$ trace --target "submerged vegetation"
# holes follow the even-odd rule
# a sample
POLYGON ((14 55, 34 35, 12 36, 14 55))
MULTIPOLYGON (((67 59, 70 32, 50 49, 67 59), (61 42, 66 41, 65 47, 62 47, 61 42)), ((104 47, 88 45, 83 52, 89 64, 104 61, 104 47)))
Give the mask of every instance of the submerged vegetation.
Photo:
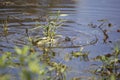
MULTIPOLYGON (((34 28, 30 29, 26 29, 26 37, 25 37, 28 43, 22 48, 20 47, 15 47, 14 52, 5 52, 1 55, 0 56, 0 80, 65 80, 67 79, 66 74, 70 69, 66 64, 65 65, 61 59, 61 61, 57 61, 56 57, 54 56, 59 55, 55 52, 54 48, 57 48, 56 43, 57 45, 57 40, 62 37, 62 35, 58 35, 57 32, 57 30, 61 25, 63 21, 59 19, 59 12, 58 15, 54 18, 48 18, 45 25, 39 25, 39 24, 34 28), (34 37, 30 35, 32 31, 36 31, 34 30, 38 29, 42 30, 42 36, 34 37)), ((118 80, 120 75, 119 68, 120 70, 120 49, 116 47, 113 53, 104 55, 102 57, 101 55, 91 60, 102 62, 101 63, 101 65, 97 65, 97 67, 95 70, 89 71, 94 75, 87 80, 118 80)), ((80 47, 80 51, 75 51, 77 52, 72 51, 72 52, 67 54, 64 56, 64 60, 71 60, 75 58, 80 58, 81 61, 89 61, 92 59, 89 59, 89 51, 83 51, 83 47, 82 46, 78 46, 76 47, 80 47)), ((9 41, 7 38, 8 30, 7 21, 8 20, 4 21, 3 30, 4 37, 5 37, 9 43, 9 41)), ((98 27, 103 33, 104 34, 104 38, 103 41, 106 42, 108 36, 106 32, 101 28, 102 24, 98 27)), ((69 42, 71 41, 71 38, 67 36, 67 37, 64 38, 64 41, 69 42)), ((74 78, 70 80, 83 80, 85 79, 74 77, 74 78)), ((110 23, 108 25, 109 27, 112 26, 110 23)), ((97 42, 97 38, 95 42, 92 43, 96 43, 97 42)))

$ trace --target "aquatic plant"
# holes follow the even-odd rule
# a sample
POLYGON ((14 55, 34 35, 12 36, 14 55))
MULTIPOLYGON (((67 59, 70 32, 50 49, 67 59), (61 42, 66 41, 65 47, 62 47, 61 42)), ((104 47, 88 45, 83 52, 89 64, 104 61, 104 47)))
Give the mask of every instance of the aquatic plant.
POLYGON ((33 41, 36 43, 37 41, 37 43, 42 40, 49 39, 47 40, 51 41, 56 38, 54 37, 58 34, 56 33, 58 28, 62 25, 63 21, 64 20, 59 19, 60 12, 58 11, 59 12, 55 15, 54 16, 54 17, 51 16, 47 17, 46 22, 46 24, 41 25, 40 23, 40 26, 38 22, 38 26, 36 23, 36 27, 29 30, 42 29, 43 37, 41 38, 37 38, 37 40, 33 41))
POLYGON ((3 21, 3 32, 2 33, 5 38, 6 38, 7 42, 8 42, 7 36, 8 34, 8 22, 9 16, 7 16, 7 19, 3 21))
POLYGON ((120 53, 120 51, 118 47, 117 47, 113 50, 115 51, 111 54, 107 54, 102 56, 98 56, 94 59, 97 60, 98 60, 102 62, 102 65, 100 66, 99 67, 95 72, 95 74, 101 75, 102 77, 102 79, 109 80, 118 80, 119 78, 120 73, 119 72, 120 66, 119 68, 120 62, 120 57, 119 59, 120 53))
POLYGON ((73 51, 70 53, 65 55, 64 59, 67 60, 65 61, 72 60, 74 58, 80 58, 81 62, 82 60, 85 61, 89 61, 89 57, 87 56, 89 56, 89 52, 87 51, 83 51, 83 46, 82 48, 81 46, 80 51, 74 52, 73 51))
MULTIPOLYGON (((61 79, 63 80, 64 77, 62 75, 66 70, 67 66, 66 68, 66 65, 52 61, 51 60, 46 57, 47 56, 47 53, 45 56, 41 55, 40 55, 36 53, 31 53, 29 50, 31 49, 27 46, 26 46, 22 48, 15 47, 15 52, 13 53, 8 52, 3 54, 0 58, 0 69, 3 68, 1 69, 5 69, 9 68, 10 69, 8 70, 13 69, 19 70, 17 74, 18 74, 18 77, 15 79, 26 80, 45 80, 43 79, 48 80, 55 80, 59 78, 59 79, 63 78, 61 79), (55 74, 51 76, 52 73, 53 73, 55 74), (44 57, 45 57, 47 58, 44 58, 44 61, 43 58, 44 57)), ((6 72, 1 74, 0 72, 0 76, 3 76, 0 79, 3 80, 10 80, 13 78, 12 77, 16 77, 17 76, 12 76, 15 74, 11 75, 13 74, 9 74, 9 72, 6 72), (7 79, 6 79, 7 77, 6 76, 10 77, 12 78, 7 79)))
MULTIPOLYGON (((66 72, 68 68, 65 64, 62 63, 62 61, 56 61, 55 56, 58 53, 55 53, 53 49, 52 49, 56 39, 57 34, 57 30, 62 24, 62 20, 59 19, 59 11, 56 17, 48 17, 46 24, 42 25, 38 25, 34 28, 30 29, 26 29, 26 33, 27 39, 29 44, 28 45, 23 47, 24 48, 15 47, 15 51, 14 53, 10 52, 6 52, 0 56, 0 71, 1 69, 5 70, 8 69, 10 70, 15 69, 13 70, 18 70, 17 75, 17 76, 11 74, 10 75, 8 71, 6 72, 0 73, 0 80, 9 80, 13 78, 14 77, 16 77, 16 79, 23 80, 66 80, 66 72), (31 31, 33 31, 37 29, 42 29, 42 31, 43 35, 36 38, 33 37, 28 34, 33 34, 28 32, 31 31), (37 46, 42 51, 38 52, 34 49, 34 46, 37 46)), ((120 61, 119 58, 120 50, 117 48, 115 48, 114 52, 111 54, 109 54, 101 56, 101 55, 95 58, 95 60, 98 60, 102 62, 102 65, 98 65, 97 67, 99 67, 93 72, 97 75, 101 76, 100 80, 117 80, 120 74, 118 70, 119 70, 120 61)), ((89 61, 88 54, 89 56, 89 52, 85 51, 84 52, 82 47, 79 51, 69 53, 65 56, 65 60, 71 60, 74 58, 80 58, 80 60, 89 61)), ((8 30, 7 20, 5 21, 4 22, 3 29, 3 33, 7 40, 8 30)), ((108 36, 105 30, 104 30, 100 27, 104 24, 102 24, 97 27, 103 32, 104 38, 104 42, 106 42, 108 36)), ((64 40, 66 42, 68 42, 72 40, 71 38, 67 36, 64 40)), ((98 39, 96 37, 96 40, 91 42, 88 44, 86 45, 89 45, 97 43, 98 39)), ((97 80, 99 79, 94 76, 91 77, 90 80, 97 80)), ((75 77, 71 80, 79 80, 83 78, 75 77)), ((82 46, 69 46, 71 47, 67 47, 68 48, 77 48, 82 46)), ((110 27, 113 25, 109 23, 108 26, 110 27)), ((95 27, 92 23, 91 26, 95 28, 96 26, 95 27)), ((63 47, 61 48, 67 48, 65 47, 63 47)), ((86 46, 85 44, 84 46, 86 46)))
MULTIPOLYGON (((0 55, 0 67, 4 68, 4 69, 8 68, 12 69, 11 68, 19 70, 21 70, 17 73, 18 75, 17 79, 18 77, 21 80, 53 80, 60 79, 64 80, 65 79, 64 75, 67 68, 68 67, 60 62, 61 63, 59 63, 55 61, 51 61, 51 58, 54 58, 55 53, 49 48, 47 48, 48 46, 51 47, 50 43, 51 44, 52 44, 54 39, 57 34, 56 33, 57 28, 61 25, 62 21, 58 18, 59 16, 59 11, 58 14, 55 18, 48 17, 50 18, 47 20, 47 24, 35 27, 35 28, 30 29, 26 29, 26 34, 28 41, 28 45, 22 48, 15 47, 15 52, 13 53, 9 52, 5 52, 1 57, 0 55), (34 31, 32 30, 38 29, 38 28, 43 30, 43 37, 40 37, 36 39, 31 36, 30 37, 29 31, 34 31), (36 50, 35 52, 34 46, 40 46, 43 48, 41 49, 43 53, 41 53, 39 54, 36 50), (45 46, 46 44, 48 45, 47 47, 45 46), (42 44, 42 45, 40 44, 41 42, 42 44), (55 75, 52 75, 53 74, 55 75)), ((4 27, 4 34, 7 35, 8 31, 7 26, 7 22, 5 22, 4 27)), ((10 77, 15 77, 17 76, 13 76, 9 74, 10 77)), ((0 78, 4 77, 3 74, 0 74, 2 77, 0 78)), ((7 76, 8 72, 7 73, 6 71, 5 76, 7 76)))

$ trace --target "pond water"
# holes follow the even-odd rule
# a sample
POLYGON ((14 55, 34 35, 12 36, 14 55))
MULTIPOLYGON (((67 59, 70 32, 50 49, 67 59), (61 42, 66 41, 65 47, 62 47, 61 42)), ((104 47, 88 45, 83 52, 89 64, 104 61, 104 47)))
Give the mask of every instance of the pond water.
MULTIPOLYGON (((94 44, 91 44, 83 47, 83 51, 87 51, 91 53, 89 53, 89 58, 93 58, 96 56, 105 54, 110 53, 112 52, 114 47, 116 43, 120 45, 120 14, 120 0, 69 0, 23 0, 25 1, 19 0, 15 0, 17 1, 12 0, 8 0, 8 2, 3 1, 5 0, 0 0, 0 51, 1 53, 5 51, 13 51, 13 46, 21 46, 26 44, 26 42, 24 38, 26 34, 25 32, 26 28, 29 29, 34 28, 38 22, 41 24, 45 24, 45 18, 49 15, 53 16, 58 12, 56 11, 60 11, 60 19, 61 19, 65 20, 64 24, 58 29, 58 33, 64 36, 65 37, 67 36, 71 38, 75 38, 74 43, 73 43, 75 46, 88 44, 92 41, 96 41, 94 44), (5 37, 3 34, 3 21, 7 19, 8 15, 9 16, 8 21, 8 32, 9 34, 5 37), (1 3, 5 2, 5 4, 1 3), (101 27, 98 26, 102 25, 101 26, 101 27)), ((69 61, 64 61, 64 57, 66 53, 70 53, 72 51, 79 51, 81 47, 65 48, 56 49, 56 51, 60 53, 59 56, 56 56, 57 60, 59 61, 63 60, 64 64, 68 65, 72 70, 66 75, 69 76, 68 80, 70 80, 69 78, 76 76, 78 77, 85 74, 88 76, 90 76, 89 74, 87 75, 85 71, 83 71, 89 68, 87 67, 96 62, 88 61, 89 62, 84 61, 81 61, 77 58, 74 59, 69 61)), ((33 32, 32 36, 40 35, 42 33, 38 30, 34 32, 33 32)))

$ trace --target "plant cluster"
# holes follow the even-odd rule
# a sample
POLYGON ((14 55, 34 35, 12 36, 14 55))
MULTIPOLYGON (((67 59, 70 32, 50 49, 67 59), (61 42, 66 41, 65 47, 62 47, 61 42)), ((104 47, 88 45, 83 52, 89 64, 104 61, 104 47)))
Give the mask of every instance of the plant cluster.
MULTIPOLYGON (((40 55, 36 53, 32 53, 28 50, 30 50, 28 46, 26 46, 22 49, 17 47, 15 48, 15 52, 13 53, 7 52, 3 54, 0 58, 0 69, 5 69, 9 68, 9 70, 10 70, 14 69, 19 70, 17 74, 18 74, 18 77, 14 80, 51 80, 62 79, 60 78, 64 79, 63 74, 66 70, 67 69, 66 65, 62 64, 63 63, 58 63, 54 61, 51 61, 49 57, 45 57, 49 55, 45 54, 47 55, 43 54, 45 55, 40 55), (53 76, 52 74, 54 74, 54 78, 53 76), (44 56, 44 60, 43 58, 44 56)), ((9 74, 9 71, 8 71, 4 73, 1 73, 0 76, 0 80, 11 80, 12 78, 13 77, 17 77, 13 75, 16 75, 14 74, 9 74)))
MULTIPOLYGON (((55 40, 56 40, 57 32, 58 27, 61 26, 62 21, 59 18, 59 12, 58 15, 54 18, 50 19, 52 18, 49 17, 46 24, 45 25, 41 25, 29 30, 27 28, 26 30, 27 38, 30 43, 22 48, 15 47, 15 51, 14 53, 10 52, 5 52, 4 54, 0 55, 0 71, 2 70, 3 70, 2 73, 0 72, 0 80, 66 80, 66 78, 65 74, 68 68, 66 65, 61 62, 58 62, 54 59, 56 54, 53 49, 52 50, 55 40), (32 37, 29 35, 29 31, 32 30, 34 31, 36 29, 42 29, 43 36, 36 39, 32 37), (40 48, 41 52, 37 52, 34 48, 34 46, 38 46, 36 47, 40 48), (16 74, 11 74, 11 72, 9 72, 13 70, 17 71, 16 72, 16 74), (9 71, 6 71, 7 70, 9 71), (15 76, 16 75, 18 76, 15 76)), ((120 75, 119 71, 120 69, 120 50, 117 48, 115 48, 114 52, 111 54, 109 54, 101 56, 98 56, 94 59, 97 60, 103 63, 102 64, 100 67, 98 64, 98 68, 93 73, 102 77, 101 80, 118 80, 120 75)), ((89 61, 88 54, 89 56, 89 52, 82 52, 83 48, 81 48, 80 51, 70 53, 65 56, 65 60, 70 60, 74 58, 80 58, 80 60, 89 61)), ((5 21, 4 24, 3 29, 3 33, 7 40, 8 30, 7 21, 5 21)), ((65 41, 71 41, 71 40, 68 36, 67 38, 66 36, 65 41)), ((73 78, 73 80, 81 80, 81 78, 73 78)), ((92 80, 98 80, 93 77, 92 76, 92 80)), ((112 26, 110 23, 108 25, 109 27, 112 26)), ((96 26, 91 25, 94 27, 96 26)), ((100 29, 102 28, 100 27, 99 27, 100 29)), ((105 33, 104 34, 105 36, 105 33)))
POLYGON ((49 46, 54 45, 52 44, 56 42, 56 38, 55 40, 56 36, 60 36, 58 35, 57 34, 57 29, 62 25, 63 21, 64 20, 59 19, 60 12, 58 11, 57 15, 53 16, 55 17, 51 16, 47 17, 46 24, 40 25, 42 24, 37 23, 36 26, 36 27, 26 31, 26 33, 29 39, 32 43, 32 44, 36 46, 36 45, 41 46, 48 44, 47 45, 49 46), (32 37, 28 35, 28 31, 32 31, 36 30, 37 29, 43 30, 42 31, 43 36, 42 37, 32 38, 32 37))
MULTIPOLYGON (((56 29, 61 25, 61 21, 58 18, 59 15, 58 15, 53 19, 48 19, 47 24, 41 26, 37 26, 37 27, 30 30, 34 30, 39 28, 42 29, 43 29, 43 37, 41 38, 42 37, 37 38, 37 40, 33 38, 29 35, 29 31, 27 28, 26 31, 27 37, 30 44, 27 45, 22 48, 15 47, 15 51, 14 53, 10 52, 6 52, 0 56, 0 69, 7 70, 5 69, 9 69, 10 70, 2 73, 0 73, 0 80, 65 80, 65 71, 67 70, 67 66, 61 63, 61 62, 59 63, 55 61, 52 61, 55 55, 55 52, 51 50, 53 49, 47 48, 46 44, 49 44, 49 47, 51 47, 50 43, 51 44, 53 43, 53 39, 55 39, 56 33, 56 29), (42 51, 41 53, 36 51, 35 52, 34 46, 39 46, 38 48, 42 47, 41 51, 42 51), (8 72, 15 68, 17 74, 10 74, 10 72, 8 72), (15 76, 13 75, 17 75, 17 77, 15 76), (15 79, 12 78, 15 77, 15 79)), ((4 23, 4 34, 7 34, 7 23, 8 22, 4 23)))
POLYGON ((102 56, 98 56, 94 59, 102 62, 102 65, 97 68, 99 69, 95 70, 95 74, 102 76, 102 79, 105 80, 118 80, 120 77, 119 78, 120 74, 120 71, 119 73, 120 67, 119 68, 120 64, 120 51, 118 47, 117 47, 113 50, 115 51, 111 54, 107 54, 102 56))

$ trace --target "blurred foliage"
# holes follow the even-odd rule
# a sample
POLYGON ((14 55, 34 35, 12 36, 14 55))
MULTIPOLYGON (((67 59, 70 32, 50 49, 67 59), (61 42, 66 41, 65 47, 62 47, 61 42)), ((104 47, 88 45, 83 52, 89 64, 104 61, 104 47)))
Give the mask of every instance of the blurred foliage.
MULTIPOLYGON (((41 56, 36 53, 30 53, 29 50, 30 50, 28 46, 24 46, 21 50, 21 48, 15 47, 15 53, 11 53, 9 52, 3 54, 0 58, 0 68, 3 69, 9 68, 20 69, 20 71, 18 72, 20 79, 21 80, 45 80, 43 79, 48 80, 56 80, 56 77, 59 77, 59 74, 61 77, 62 73, 64 73, 65 72, 67 68, 66 65, 65 65, 61 63, 54 62, 49 60, 46 60, 46 63, 44 60, 44 63, 41 59, 41 57, 44 57, 42 56, 41 56), (53 72, 55 72, 53 73, 57 75, 53 78, 53 76, 50 76, 47 74, 51 73, 53 72), (48 78, 50 79, 47 79, 48 78)), ((9 79, 11 78, 7 79, 6 75, 7 76, 13 76, 10 74, 7 73, 9 72, 1 74, 0 75, 1 76, 2 76, 0 80, 11 80, 9 79)))

